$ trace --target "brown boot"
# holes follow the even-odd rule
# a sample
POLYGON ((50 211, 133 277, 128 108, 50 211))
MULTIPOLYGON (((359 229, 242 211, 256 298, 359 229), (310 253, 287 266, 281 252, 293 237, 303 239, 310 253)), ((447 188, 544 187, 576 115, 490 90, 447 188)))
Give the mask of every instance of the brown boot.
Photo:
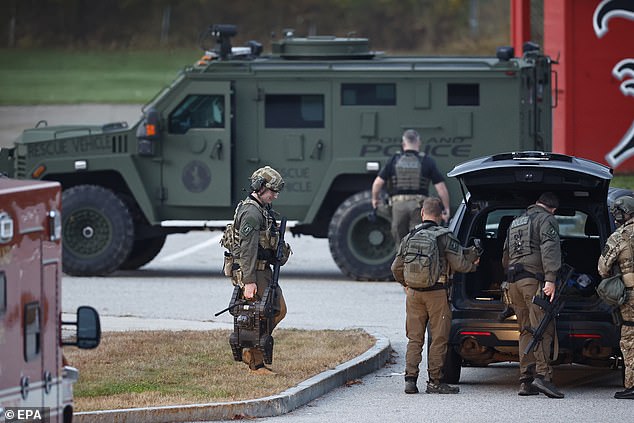
POLYGON ((271 369, 262 364, 261 367, 258 367, 254 369, 250 369, 249 372, 250 374, 268 376, 276 376, 277 374, 271 369))
POLYGON ((242 353, 242 361, 249 366, 250 369, 255 369, 255 358, 251 350, 249 349, 244 349, 242 353))

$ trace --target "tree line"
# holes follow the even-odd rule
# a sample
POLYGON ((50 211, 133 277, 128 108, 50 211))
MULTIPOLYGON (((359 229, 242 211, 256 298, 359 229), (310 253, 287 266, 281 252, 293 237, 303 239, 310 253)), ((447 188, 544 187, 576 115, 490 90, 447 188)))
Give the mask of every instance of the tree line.
POLYGON ((280 36, 284 29, 294 29, 296 35, 350 35, 370 38, 372 49, 396 52, 417 51, 423 53, 492 54, 496 45, 509 44, 510 0, 270 0, 264 1, 242 0, 99 0, 6 0, 0 3, 0 46, 14 48, 133 49, 175 48, 190 48, 197 45, 199 34, 212 23, 237 24, 238 32, 233 45, 240 45, 249 40, 258 40, 268 49, 272 38, 280 36))

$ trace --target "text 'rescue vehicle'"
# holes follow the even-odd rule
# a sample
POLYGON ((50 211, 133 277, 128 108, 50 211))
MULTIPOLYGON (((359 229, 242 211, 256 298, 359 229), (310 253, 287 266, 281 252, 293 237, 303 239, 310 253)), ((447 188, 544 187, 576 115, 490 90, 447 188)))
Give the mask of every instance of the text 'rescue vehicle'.
MULTIPOLYGON (((57 180, 63 185, 64 221, 64 272, 75 275, 107 274, 117 269, 135 269, 149 262, 160 250, 167 234, 218 226, 217 221, 231 219, 235 203, 244 197, 250 174, 265 164, 281 172, 287 184, 275 208, 295 223, 291 232, 329 239, 332 256, 344 274, 356 279, 391 279, 390 266, 395 250, 390 234, 389 215, 367 220, 371 207, 370 187, 381 165, 400 148, 402 130, 412 127, 422 134, 423 150, 435 159, 440 169, 450 170, 456 162, 502 150, 551 150, 551 60, 530 43, 520 59, 510 48, 500 48, 496 57, 432 57, 390 56, 370 51, 368 39, 324 36, 296 37, 290 32, 272 44, 272 53, 263 56, 261 44, 252 41, 245 47, 231 47, 230 38, 237 33, 233 25, 213 25, 200 40, 207 52, 199 62, 184 69, 177 78, 143 109, 143 119, 130 128, 124 122, 94 126, 41 126, 23 131, 12 149, 0 151, 0 169, 18 178, 57 180), (211 51, 203 44, 210 39, 217 43, 211 51)), ((448 180, 455 204, 460 199, 457 183, 448 180)))
POLYGON ((458 383, 462 366, 484 366, 494 362, 518 361, 518 343, 519 333, 515 315, 500 315, 503 309, 501 285, 508 278, 502 267, 503 246, 513 218, 523 215, 527 207, 535 202, 543 192, 551 191, 559 197, 559 206, 555 212, 559 227, 562 257, 563 262, 574 269, 571 277, 559 286, 564 307, 556 317, 559 351, 555 363, 577 363, 601 367, 617 367, 621 364, 619 342, 621 328, 613 323, 610 307, 598 298, 595 289, 601 279, 597 269, 598 260, 607 239, 614 229, 614 220, 609 211, 608 205, 619 196, 632 193, 622 189, 608 189, 613 174, 611 169, 593 161, 561 154, 538 152, 515 152, 498 154, 471 160, 456 166, 448 175, 458 179, 468 195, 458 209, 450 227, 462 243, 469 244, 474 239, 480 239, 483 250, 478 269, 472 273, 455 275, 451 291, 452 321, 448 352, 443 373, 448 383, 458 383))
POLYGON ((61 188, 58 182, 21 181, 0 177, 0 421, 46 421, 60 423, 72 422, 73 408, 73 384, 77 381, 78 371, 74 368, 63 364, 62 345, 75 345, 81 348, 94 348, 99 344, 100 332, 99 316, 93 308, 84 305, 78 308, 75 322, 62 322, 61 293, 61 188), (62 325, 76 325, 75 333, 71 335, 72 340, 61 342, 62 325))

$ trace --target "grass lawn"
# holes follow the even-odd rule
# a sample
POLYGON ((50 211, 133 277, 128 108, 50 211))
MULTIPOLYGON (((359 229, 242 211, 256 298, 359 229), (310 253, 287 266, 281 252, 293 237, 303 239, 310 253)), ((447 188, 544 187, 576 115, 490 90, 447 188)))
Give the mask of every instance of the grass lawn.
POLYGON ((615 175, 615 176, 612 180, 610 186, 613 187, 625 188, 629 189, 634 190, 634 175, 615 175))
POLYGON ((159 50, 151 51, 106 51, 96 52, 61 50, 17 49, 0 49, 0 105, 59 104, 98 103, 145 103, 152 99, 161 89, 172 81, 183 67, 191 65, 200 58, 202 51, 195 49, 168 51, 159 50))
POLYGON ((279 329, 274 332, 273 362, 270 367, 278 374, 264 376, 250 374, 245 363, 234 361, 228 341, 230 330, 206 331, 143 331, 104 333, 100 347, 93 350, 82 350, 72 347, 64 347, 64 354, 70 364, 79 369, 80 377, 74 389, 76 411, 88 411, 169 405, 220 402, 260 398, 282 392, 313 376, 358 356, 375 344, 374 338, 362 330, 325 330, 313 331, 289 329, 279 329))

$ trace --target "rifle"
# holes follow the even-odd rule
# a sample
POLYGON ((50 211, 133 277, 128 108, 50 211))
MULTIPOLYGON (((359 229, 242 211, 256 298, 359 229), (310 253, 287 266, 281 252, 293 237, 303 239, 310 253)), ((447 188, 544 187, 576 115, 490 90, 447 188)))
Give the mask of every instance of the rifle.
POLYGON ((541 307, 545 312, 544 316, 536 329, 530 328, 529 332, 533 335, 523 354, 529 354, 543 338, 543 335, 549 325, 564 307, 565 301, 561 298, 567 286, 567 282, 574 271, 573 267, 564 263, 559 271, 558 278, 559 284, 555 281, 557 285, 555 292, 555 296, 552 302, 547 299, 537 295, 533 297, 533 303, 541 307))
POLYGON ((272 278, 268 286, 263 295, 262 300, 265 304, 264 307, 264 314, 270 321, 268 325, 271 329, 267 332, 271 333, 272 331, 274 312, 274 308, 277 302, 277 292, 280 269, 284 254, 285 241, 284 237, 286 229, 287 219, 286 217, 282 217, 278 230, 279 234, 278 243, 275 256, 275 260, 272 274, 272 278))

